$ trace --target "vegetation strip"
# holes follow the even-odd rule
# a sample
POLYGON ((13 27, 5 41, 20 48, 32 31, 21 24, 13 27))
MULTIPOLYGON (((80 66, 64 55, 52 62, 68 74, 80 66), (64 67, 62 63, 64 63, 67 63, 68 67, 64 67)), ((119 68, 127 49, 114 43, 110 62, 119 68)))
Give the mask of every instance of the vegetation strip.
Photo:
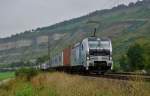
POLYGON ((10 78, 14 78, 15 77, 15 73, 13 72, 1 72, 0 75, 0 81, 3 80, 10 78))
MULTIPOLYGON (((11 80, 7 83, 0 86, 0 96, 44 96, 149 96, 150 84, 149 82, 146 82, 139 78, 136 80, 137 82, 126 80, 109 79, 103 78, 98 78, 92 79, 88 77, 88 78, 82 77, 84 76, 75 75, 71 75, 64 73, 52 72, 54 73, 41 73, 37 75, 32 77, 29 81, 24 79, 24 78, 19 77, 15 78, 17 79, 11 80)), ((29 74, 27 73, 27 75, 31 75, 29 74)))
POLYGON ((127 80, 136 81, 136 79, 141 79, 145 81, 150 82, 150 76, 143 76, 139 75, 141 76, 137 75, 132 75, 134 76, 129 75, 125 75, 121 74, 123 75, 119 74, 108 74, 104 75, 90 74, 79 74, 82 76, 94 77, 99 78, 103 78, 112 79, 123 80, 127 80))

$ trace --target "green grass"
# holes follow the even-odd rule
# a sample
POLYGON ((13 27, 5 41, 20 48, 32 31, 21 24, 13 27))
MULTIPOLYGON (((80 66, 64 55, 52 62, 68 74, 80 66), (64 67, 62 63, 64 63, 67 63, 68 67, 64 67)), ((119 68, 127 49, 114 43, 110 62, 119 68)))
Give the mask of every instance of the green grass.
POLYGON ((5 79, 12 78, 15 76, 14 72, 0 72, 0 81, 5 79))
POLYGON ((27 81, 22 78, 15 78, 14 80, 10 80, 10 81, 0 86, 0 96, 149 96, 150 84, 149 82, 145 82, 142 78, 137 78, 136 81, 131 81, 115 80, 103 78, 91 79, 93 78, 84 77, 76 75, 70 75, 63 73, 59 73, 55 72, 53 73, 42 73, 32 78, 31 81, 27 81))

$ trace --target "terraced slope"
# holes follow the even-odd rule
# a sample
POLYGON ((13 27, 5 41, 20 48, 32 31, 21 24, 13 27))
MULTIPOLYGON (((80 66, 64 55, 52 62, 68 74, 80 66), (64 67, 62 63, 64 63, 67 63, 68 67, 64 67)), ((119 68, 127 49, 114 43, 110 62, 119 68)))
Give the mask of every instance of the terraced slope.
POLYGON ((17 34, 8 38, 0 39, 0 46, 3 44, 13 43, 15 42, 20 42, 20 40, 25 40, 29 42, 28 44, 23 44, 28 46, 22 46, 18 44, 20 43, 14 43, 17 45, 16 46, 12 48, 13 45, 10 44, 11 47, 7 49, 7 45, 0 47, 0 49, 4 49, 0 51, 0 63, 3 64, 7 64, 13 62, 22 60, 23 61, 33 60, 40 56, 47 54, 47 37, 44 38, 46 39, 37 39, 39 38, 43 38, 40 36, 49 36, 50 46, 51 44, 51 50, 53 50, 50 55, 58 54, 56 53, 60 51, 65 47, 72 45, 87 36, 91 36, 91 33, 96 26, 97 30, 97 31, 96 35, 102 37, 109 37, 112 39, 113 45, 113 57, 116 65, 118 64, 118 60, 122 54, 126 52, 128 47, 135 42, 141 42, 139 43, 146 47, 144 48, 149 48, 150 40, 150 1, 148 0, 143 0, 145 1, 140 1, 135 4, 132 3, 128 6, 123 5, 119 5, 119 6, 111 9, 96 11, 85 16, 66 21, 50 26, 38 28, 34 30, 27 31, 23 32, 25 33, 17 34))

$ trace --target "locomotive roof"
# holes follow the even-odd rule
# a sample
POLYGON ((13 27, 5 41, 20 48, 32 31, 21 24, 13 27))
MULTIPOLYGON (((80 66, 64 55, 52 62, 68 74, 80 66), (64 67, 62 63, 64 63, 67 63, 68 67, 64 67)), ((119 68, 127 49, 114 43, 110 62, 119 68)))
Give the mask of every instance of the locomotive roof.
POLYGON ((110 39, 106 37, 88 37, 88 40, 91 41, 95 41, 99 39, 102 41, 110 41, 110 39))

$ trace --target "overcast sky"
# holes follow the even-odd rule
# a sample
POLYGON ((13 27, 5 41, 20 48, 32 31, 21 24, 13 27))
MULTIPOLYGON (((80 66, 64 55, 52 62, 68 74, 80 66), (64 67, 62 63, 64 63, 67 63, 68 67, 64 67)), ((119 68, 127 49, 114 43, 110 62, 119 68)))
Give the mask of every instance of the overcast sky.
POLYGON ((88 14, 90 12, 97 10, 112 8, 112 7, 122 3, 127 4, 130 2, 135 2, 138 0, 0 0, 0 38, 8 36, 25 31, 26 30, 34 29, 38 27, 47 26, 66 20, 84 15, 88 14))

